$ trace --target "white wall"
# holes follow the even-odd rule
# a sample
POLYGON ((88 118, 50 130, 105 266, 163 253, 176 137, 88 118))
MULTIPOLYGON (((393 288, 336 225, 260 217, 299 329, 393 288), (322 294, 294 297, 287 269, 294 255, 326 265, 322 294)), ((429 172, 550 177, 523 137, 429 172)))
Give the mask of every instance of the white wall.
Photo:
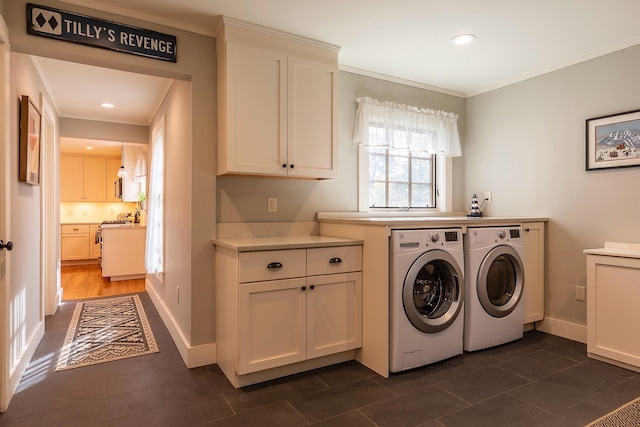
POLYGON ((10 57, 10 66, 11 81, 10 94, 11 102, 10 117, 11 125, 10 152, 9 190, 10 228, 10 237, 14 244, 14 249, 7 257, 8 262, 10 323, 9 328, 9 368, 12 373, 11 383, 14 390, 44 331, 44 317, 43 294, 41 286, 41 212, 40 208, 41 187, 18 182, 19 101, 23 95, 27 95, 38 109, 40 108, 40 94, 47 96, 45 88, 29 56, 12 53, 10 57))
MULTIPOLYGON (((464 142, 465 100, 461 98, 342 71, 340 75, 339 125, 338 142, 339 148, 339 178, 319 181, 278 178, 218 177, 217 196, 218 208, 217 221, 221 223, 238 222, 282 221, 313 221, 317 211, 358 211, 358 162, 357 149, 352 145, 357 97, 366 96, 383 101, 392 101, 427 108, 452 112, 459 115, 458 125, 461 137, 464 142), (267 213, 267 197, 278 197, 278 213, 267 213)), ((455 158, 453 162, 454 172, 454 210, 464 211, 467 207, 464 203, 463 187, 464 181, 463 174, 464 158, 455 158)))
MULTIPOLYGON (((192 346, 213 342, 213 290, 213 248, 211 241, 215 233, 215 94, 215 44, 213 38, 167 27, 85 8, 54 0, 40 0, 38 4, 176 35, 178 47, 178 61, 173 63, 29 35, 26 32, 26 0, 11 0, 11 7, 5 6, 5 19, 11 31, 11 47, 13 51, 35 55, 175 79, 190 83, 192 88, 189 110, 193 112, 193 118, 182 141, 188 144, 181 153, 190 157, 187 162, 183 157, 179 161, 183 167, 180 183, 184 184, 180 190, 182 199, 190 206, 172 204, 167 206, 167 213, 174 222, 167 224, 168 232, 178 234, 189 241, 188 247, 179 247, 190 261, 180 268, 187 269, 189 273, 181 272, 180 277, 181 299, 184 303, 181 307, 191 305, 190 316, 185 316, 182 308, 172 314, 179 322, 187 343, 192 346), (188 216, 179 214, 188 211, 188 216)), ((176 160, 176 156, 167 158, 168 164, 176 160)))
POLYGON ((586 304, 575 300, 575 285, 586 285, 586 260, 583 249, 602 247, 604 240, 631 242, 640 242, 640 193, 636 185, 640 180, 640 167, 585 172, 585 119, 640 109, 640 83, 637 78, 640 67, 640 45, 468 99, 466 113, 466 139, 463 150, 465 158, 465 196, 468 200, 473 192, 493 191, 493 202, 485 212, 490 215, 519 215, 549 217, 547 264, 546 316, 578 325, 586 326, 586 304))

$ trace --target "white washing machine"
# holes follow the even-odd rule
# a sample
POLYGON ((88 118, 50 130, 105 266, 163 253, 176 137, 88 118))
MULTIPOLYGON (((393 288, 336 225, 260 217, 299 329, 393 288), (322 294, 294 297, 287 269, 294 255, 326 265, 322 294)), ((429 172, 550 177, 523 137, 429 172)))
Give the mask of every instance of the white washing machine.
POLYGON ((524 252, 522 227, 516 226, 502 227, 468 228, 466 235, 465 263, 466 267, 465 273, 467 288, 465 307, 464 350, 473 351, 495 346, 522 338, 524 318, 524 252))
POLYGON ((464 249, 461 229, 444 229, 440 230, 392 230, 391 235, 390 323, 390 372, 397 372, 429 364, 458 355, 463 353, 464 303, 464 249))

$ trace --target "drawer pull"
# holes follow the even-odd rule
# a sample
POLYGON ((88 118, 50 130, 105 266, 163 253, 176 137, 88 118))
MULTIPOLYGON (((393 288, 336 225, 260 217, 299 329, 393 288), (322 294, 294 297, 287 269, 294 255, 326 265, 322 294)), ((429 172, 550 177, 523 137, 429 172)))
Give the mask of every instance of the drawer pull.
POLYGON ((73 231, 79 231, 79 228, 73 228, 73 231))
POLYGON ((267 265, 268 270, 269 269, 275 269, 282 268, 283 266, 283 264, 279 262, 272 262, 267 265))
POLYGON ((342 259, 338 257, 334 257, 336 258, 331 258, 329 261, 330 265, 331 264, 341 263, 342 261, 342 259))

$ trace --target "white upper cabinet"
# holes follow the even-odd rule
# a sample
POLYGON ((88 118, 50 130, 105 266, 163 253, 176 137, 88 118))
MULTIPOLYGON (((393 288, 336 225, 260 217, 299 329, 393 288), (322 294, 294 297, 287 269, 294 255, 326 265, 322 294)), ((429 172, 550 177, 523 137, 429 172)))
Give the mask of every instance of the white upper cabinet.
POLYGON ((337 176, 337 116, 338 86, 337 47, 299 37, 277 33, 271 30, 224 19, 217 35, 219 136, 218 141, 218 175, 234 174, 295 177, 323 179, 337 176))

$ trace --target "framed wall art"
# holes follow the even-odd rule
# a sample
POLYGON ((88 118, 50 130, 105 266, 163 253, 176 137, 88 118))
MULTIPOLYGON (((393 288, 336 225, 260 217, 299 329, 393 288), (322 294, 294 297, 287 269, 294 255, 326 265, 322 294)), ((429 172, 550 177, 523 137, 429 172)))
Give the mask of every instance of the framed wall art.
POLYGON ((586 120, 586 171, 602 169, 640 166, 640 109, 627 112, 594 118, 586 120))
POLYGON ((20 120, 19 143, 19 182, 23 182, 33 185, 40 185, 40 162, 41 116, 38 109, 28 96, 22 95, 20 102, 20 120))

